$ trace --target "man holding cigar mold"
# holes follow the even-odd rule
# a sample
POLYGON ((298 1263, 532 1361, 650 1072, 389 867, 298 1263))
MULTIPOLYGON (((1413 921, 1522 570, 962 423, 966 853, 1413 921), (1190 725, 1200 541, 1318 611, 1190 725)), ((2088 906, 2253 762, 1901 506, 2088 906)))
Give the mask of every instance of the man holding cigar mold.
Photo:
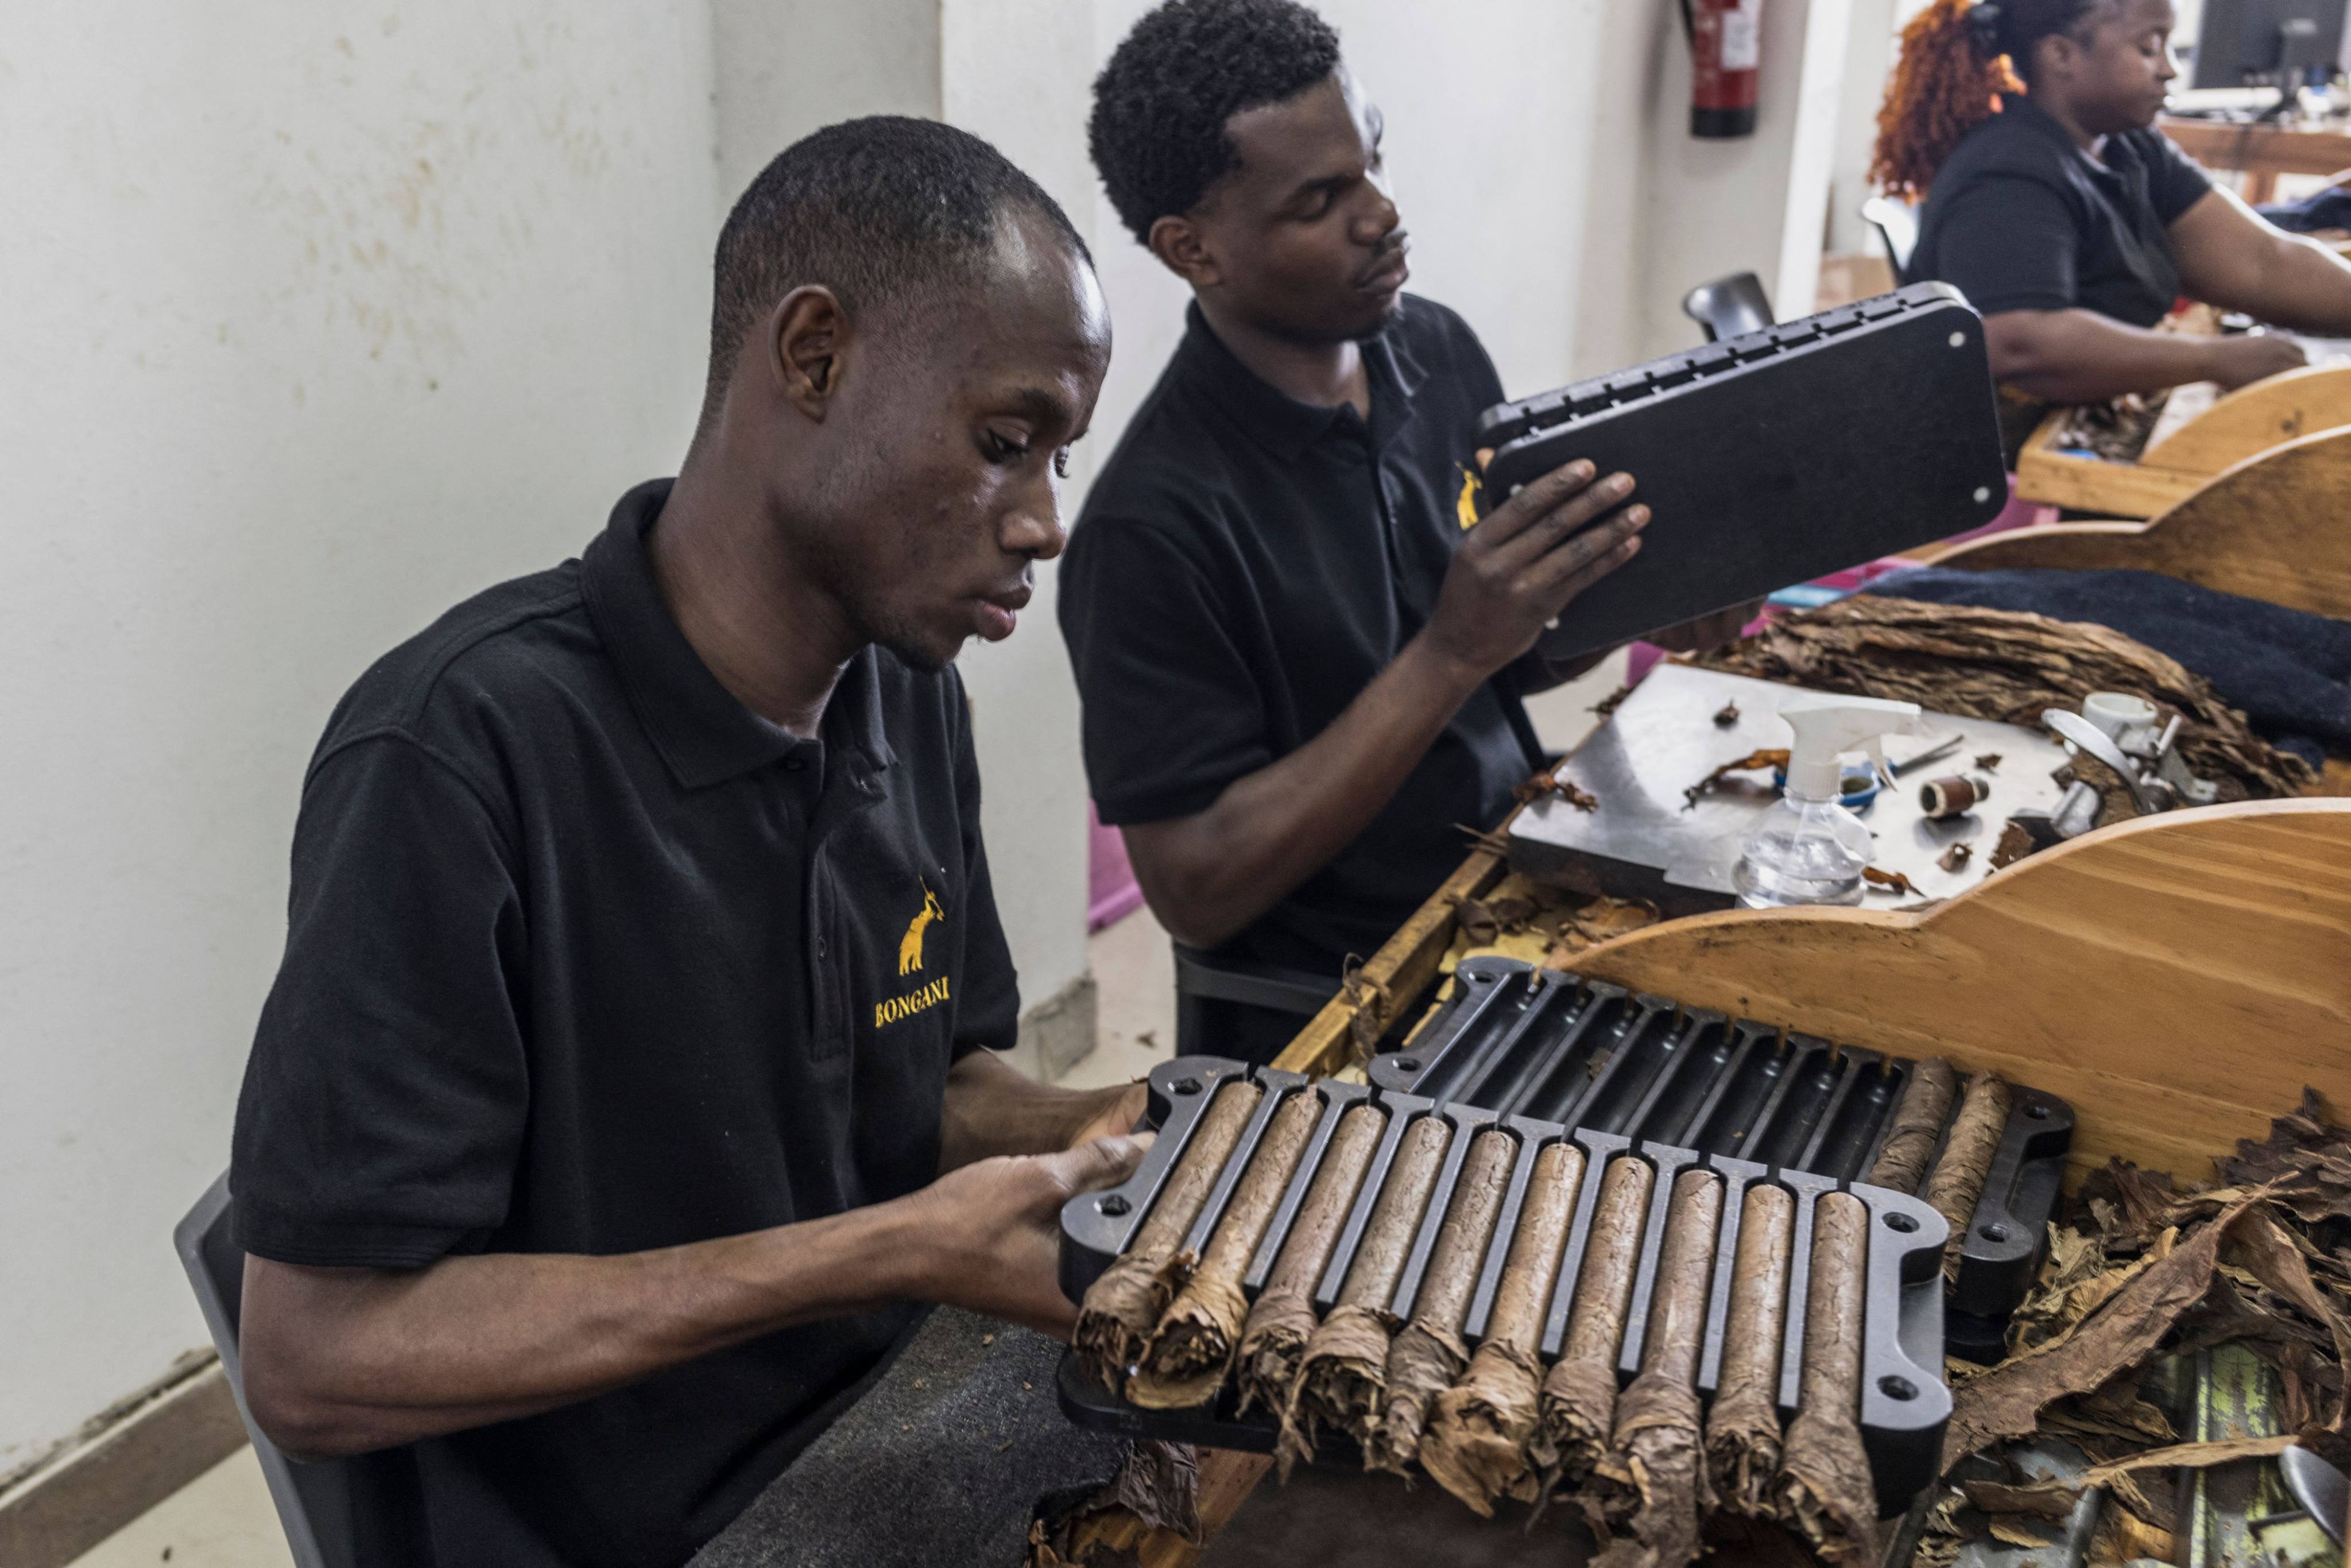
MULTIPOLYGON (((1467 324, 1446 308, 1406 294, 1408 241, 1382 164, 1383 119, 1343 64, 1334 30, 1293 0, 1169 0, 1137 24, 1096 82, 1091 150, 1115 208, 1137 237, 1194 291, 1184 340, 1091 491, 1062 572, 1059 614, 1083 696, 1086 767, 1102 821, 1120 827, 1147 902, 1179 944, 1333 980, 1349 953, 1368 956, 1459 862, 1466 830, 1492 828, 1544 759, 1520 698, 1589 666, 1552 667, 1531 650, 1583 591, 1634 557, 1648 517, 1631 477, 1571 463, 1475 517, 1476 419, 1505 396, 1493 366, 1467 324)), ((1282 1044, 1281 1019, 1217 1048, 1264 1060, 1282 1044)), ((1729 615, 1681 630, 1677 646, 1732 636, 1739 622, 1729 615)))

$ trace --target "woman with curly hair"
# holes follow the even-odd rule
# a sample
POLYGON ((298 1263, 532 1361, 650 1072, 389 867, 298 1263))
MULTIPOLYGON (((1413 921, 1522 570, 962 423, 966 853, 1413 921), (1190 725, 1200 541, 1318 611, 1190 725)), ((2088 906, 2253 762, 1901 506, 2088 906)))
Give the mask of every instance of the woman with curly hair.
POLYGON ((1984 315, 1995 378, 2015 397, 2036 403, 2092 402, 2210 379, 2230 389, 2304 362, 2290 340, 2262 334, 2204 339, 2152 331, 2182 295, 2290 328, 2329 335, 2351 334, 2351 267, 2324 246, 2270 226, 2152 127, 2175 72, 2168 42, 2175 17, 2169 0, 1937 0, 1904 31, 1900 60, 1881 111, 1872 179, 1888 193, 1926 203, 1909 277, 1954 283, 1984 315))

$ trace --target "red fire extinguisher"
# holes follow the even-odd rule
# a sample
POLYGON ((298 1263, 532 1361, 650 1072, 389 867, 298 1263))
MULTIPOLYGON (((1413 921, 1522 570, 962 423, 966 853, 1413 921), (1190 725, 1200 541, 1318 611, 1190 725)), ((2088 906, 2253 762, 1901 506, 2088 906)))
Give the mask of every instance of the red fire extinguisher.
POLYGON ((1695 137, 1715 139, 1743 137, 1754 133, 1757 122, 1757 86, 1760 60, 1761 0, 1682 0, 1682 10, 1694 59, 1691 130, 1695 137))

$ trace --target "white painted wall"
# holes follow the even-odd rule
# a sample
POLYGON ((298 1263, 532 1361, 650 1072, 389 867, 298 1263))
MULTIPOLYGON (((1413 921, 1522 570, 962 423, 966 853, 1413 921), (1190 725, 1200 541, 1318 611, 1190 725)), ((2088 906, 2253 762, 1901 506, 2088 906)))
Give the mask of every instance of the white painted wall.
POLYGON ((628 483, 674 468, 700 396, 714 199, 708 15, 699 0, 467 0, 464 2, 8 0, 0 54, 0 464, 9 504, 0 550, 0 1472, 163 1369, 205 1334, 169 1246, 169 1228, 225 1164, 230 1113, 255 1017, 282 945, 287 851, 301 768, 335 699, 371 659, 472 590, 577 552, 628 483))

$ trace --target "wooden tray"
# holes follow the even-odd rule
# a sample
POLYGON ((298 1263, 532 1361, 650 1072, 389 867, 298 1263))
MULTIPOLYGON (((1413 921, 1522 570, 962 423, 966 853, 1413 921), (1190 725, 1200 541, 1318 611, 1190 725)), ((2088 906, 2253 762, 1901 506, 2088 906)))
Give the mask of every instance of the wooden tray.
MULTIPOLYGON (((2024 500, 2126 518, 2151 518, 2180 504, 2218 474, 2298 438, 2351 424, 2351 366, 2312 366, 2266 378, 2218 399, 2211 406, 2149 445, 2136 463, 2115 462, 2057 448, 2056 442, 2069 411, 2053 411, 2030 437, 2018 457, 2016 494, 2024 500)), ((2337 481, 2351 486, 2351 469, 2346 469, 2337 481)))

